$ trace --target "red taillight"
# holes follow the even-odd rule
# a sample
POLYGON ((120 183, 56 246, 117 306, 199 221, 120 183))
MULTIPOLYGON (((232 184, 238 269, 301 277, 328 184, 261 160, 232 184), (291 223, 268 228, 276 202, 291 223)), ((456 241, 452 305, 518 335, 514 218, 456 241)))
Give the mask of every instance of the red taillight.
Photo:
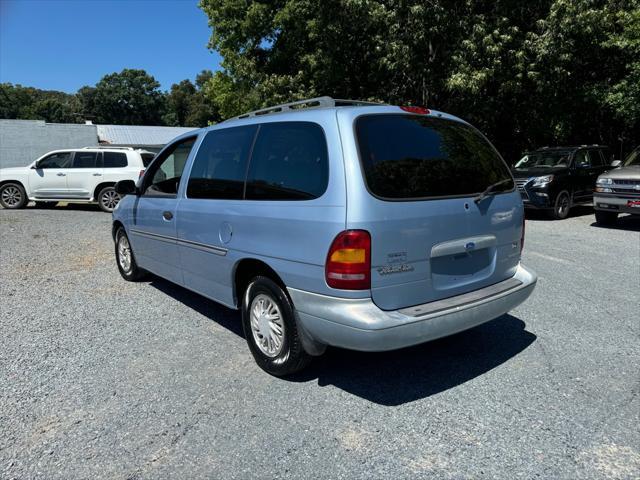
POLYGON ((401 109, 410 113, 419 114, 423 114, 425 115, 430 113, 430 110, 424 107, 414 106, 400 106, 401 109))
POLYGON ((525 237, 525 220, 526 222, 524 215, 523 216, 522 228, 521 237, 520 252, 522 253, 524 247, 525 237))
POLYGON ((370 234, 363 230, 348 230, 340 233, 334 240, 328 252, 325 269, 325 276, 327 284, 332 288, 354 290, 366 290, 371 288, 371 241, 370 234))
POLYGON ((142 177, 145 171, 144 169, 142 170, 140 170, 139 175, 139 179, 142 177))

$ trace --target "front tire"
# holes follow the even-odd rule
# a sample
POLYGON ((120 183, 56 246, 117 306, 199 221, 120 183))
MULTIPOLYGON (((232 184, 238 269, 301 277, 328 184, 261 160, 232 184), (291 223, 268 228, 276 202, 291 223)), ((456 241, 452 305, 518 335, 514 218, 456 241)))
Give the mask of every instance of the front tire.
POLYGON ((6 209, 20 209, 25 207, 28 202, 28 199, 25 190, 21 184, 13 182, 9 182, 0 187, 0 205, 6 209))
POLYGON ((134 282, 143 279, 147 274, 147 272, 138 267, 128 238, 124 229, 121 227, 116 231, 115 242, 115 251, 116 261, 120 274, 125 280, 134 282))
POLYGON ((569 214, 571 206, 571 199, 569 193, 566 191, 561 191, 556 197, 553 208, 551 212, 552 218, 559 220, 566 219, 569 214))
POLYGON ((251 281, 244 296, 242 306, 242 321, 244 333, 250 350, 257 364, 266 372, 275 376, 284 376, 292 374, 301 370, 309 364, 311 357, 304 351, 299 334, 295 318, 293 305, 282 287, 267 277, 258 276, 251 281))
POLYGON ((108 186, 101 189, 97 197, 98 204, 101 210, 107 213, 110 213, 114 210, 121 198, 115 190, 115 186, 108 186))
POLYGON ((596 224, 604 226, 609 226, 613 225, 617 222, 618 214, 617 212, 611 212, 596 210, 595 212, 596 224))

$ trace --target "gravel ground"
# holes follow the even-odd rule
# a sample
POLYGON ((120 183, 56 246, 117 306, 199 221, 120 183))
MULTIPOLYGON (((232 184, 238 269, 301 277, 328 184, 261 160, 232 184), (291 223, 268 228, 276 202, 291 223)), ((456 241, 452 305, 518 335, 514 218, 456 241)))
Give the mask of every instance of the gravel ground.
POLYGON ((524 261, 540 274, 538 286, 531 298, 511 314, 461 334, 398 352, 370 354, 331 349, 300 376, 286 380, 269 377, 254 364, 243 339, 238 314, 160 279, 131 285, 120 278, 114 263, 109 216, 88 207, 60 207, 50 210, 0 211, 0 478, 277 478, 556 478, 639 478, 640 470, 639 333, 640 221, 624 217, 617 229, 596 228, 591 210, 583 210, 566 221, 528 220, 524 261))

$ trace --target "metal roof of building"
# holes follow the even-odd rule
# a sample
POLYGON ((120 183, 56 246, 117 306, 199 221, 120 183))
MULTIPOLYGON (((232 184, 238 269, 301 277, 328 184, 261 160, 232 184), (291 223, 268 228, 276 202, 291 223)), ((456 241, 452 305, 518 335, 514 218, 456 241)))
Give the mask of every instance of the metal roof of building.
POLYGON ((99 142, 102 144, 123 145, 139 145, 162 146, 169 142, 174 138, 184 133, 195 130, 197 128, 185 127, 143 126, 117 125, 102 125, 96 124, 99 142))

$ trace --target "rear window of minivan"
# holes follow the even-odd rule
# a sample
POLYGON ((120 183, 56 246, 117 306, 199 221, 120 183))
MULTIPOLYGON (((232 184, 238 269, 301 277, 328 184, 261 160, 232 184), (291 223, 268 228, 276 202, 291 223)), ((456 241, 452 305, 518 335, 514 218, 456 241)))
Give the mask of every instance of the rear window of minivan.
MULTIPOLYGON (((427 198, 468 196, 482 192, 491 185, 512 178, 506 165, 488 141, 472 127, 456 121, 424 116, 401 114, 362 115, 356 120, 355 128, 363 171, 368 189, 374 195, 383 199, 398 200, 423 199, 427 198)), ((497 187, 495 191, 508 191, 514 188, 512 180, 497 187)))

